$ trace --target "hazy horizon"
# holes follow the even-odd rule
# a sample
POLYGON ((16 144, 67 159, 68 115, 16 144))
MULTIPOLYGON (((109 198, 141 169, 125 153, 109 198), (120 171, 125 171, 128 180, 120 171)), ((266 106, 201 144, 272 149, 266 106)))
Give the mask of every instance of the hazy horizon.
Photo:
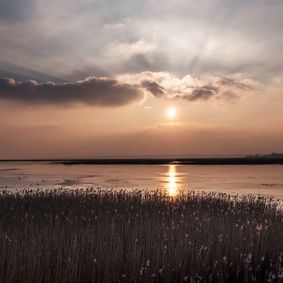
POLYGON ((20 161, 18 160, 28 161, 47 160, 45 161, 60 160, 96 160, 102 159, 100 160, 107 159, 111 160, 120 159, 162 159, 188 159, 193 158, 191 159, 198 158, 226 158, 257 157, 255 156, 262 157, 269 156, 273 154, 277 154, 283 157, 283 153, 268 153, 266 154, 252 154, 222 155, 200 154, 178 154, 180 155, 175 154, 165 155, 144 155, 116 156, 110 156, 104 155, 89 157, 78 157, 80 156, 74 157, 70 156, 68 157, 64 157, 60 158, 60 157, 38 158, 25 158, 21 159, 15 158, 8 158, 0 159, 0 163, 2 161, 20 161))

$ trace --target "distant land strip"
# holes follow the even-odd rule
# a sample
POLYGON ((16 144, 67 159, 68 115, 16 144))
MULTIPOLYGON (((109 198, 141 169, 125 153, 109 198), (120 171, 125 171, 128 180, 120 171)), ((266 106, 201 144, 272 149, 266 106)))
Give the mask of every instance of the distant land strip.
POLYGON ((112 159, 108 158, 90 159, 38 159, 28 160, 24 159, 18 160, 0 160, 0 162, 4 163, 9 162, 46 162, 52 164, 75 165, 141 165, 166 165, 170 164, 183 165, 258 165, 279 164, 283 164, 283 156, 275 156, 267 155, 265 156, 258 156, 236 157, 232 157, 202 158, 118 158, 112 159))

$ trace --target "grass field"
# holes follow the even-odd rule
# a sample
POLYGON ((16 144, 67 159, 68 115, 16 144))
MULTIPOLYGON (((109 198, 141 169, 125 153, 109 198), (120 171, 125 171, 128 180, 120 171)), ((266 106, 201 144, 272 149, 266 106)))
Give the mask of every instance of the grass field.
POLYGON ((128 282, 283 282, 283 213, 276 202, 266 198, 254 196, 230 196, 225 194, 188 192, 173 199, 158 192, 142 192, 106 191, 92 189, 67 191, 58 190, 15 193, 4 191, 0 192, 0 282, 128 282))

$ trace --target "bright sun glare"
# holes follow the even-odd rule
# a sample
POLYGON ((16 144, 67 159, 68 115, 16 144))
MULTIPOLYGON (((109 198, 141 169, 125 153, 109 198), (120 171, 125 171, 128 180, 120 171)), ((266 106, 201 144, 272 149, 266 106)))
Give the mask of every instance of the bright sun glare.
POLYGON ((168 177, 167 184, 167 192, 169 196, 174 197, 176 196, 178 192, 177 191, 177 185, 176 170, 176 166, 174 165, 169 165, 168 177))
POLYGON ((168 109, 167 112, 167 116, 170 120, 171 119, 175 118, 176 114, 176 109, 172 107, 168 109))

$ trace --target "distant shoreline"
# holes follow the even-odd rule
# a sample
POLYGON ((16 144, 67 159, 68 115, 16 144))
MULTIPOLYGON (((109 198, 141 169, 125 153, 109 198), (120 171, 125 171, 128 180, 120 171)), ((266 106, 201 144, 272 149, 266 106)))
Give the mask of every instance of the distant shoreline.
POLYGON ((0 163, 17 162, 47 162, 51 164, 76 165, 167 165, 171 164, 182 165, 260 165, 283 164, 283 156, 248 156, 246 157, 233 157, 205 158, 207 157, 199 158, 118 158, 112 159, 108 158, 86 159, 21 159, 17 160, 13 159, 7 160, 0 160, 0 163))

